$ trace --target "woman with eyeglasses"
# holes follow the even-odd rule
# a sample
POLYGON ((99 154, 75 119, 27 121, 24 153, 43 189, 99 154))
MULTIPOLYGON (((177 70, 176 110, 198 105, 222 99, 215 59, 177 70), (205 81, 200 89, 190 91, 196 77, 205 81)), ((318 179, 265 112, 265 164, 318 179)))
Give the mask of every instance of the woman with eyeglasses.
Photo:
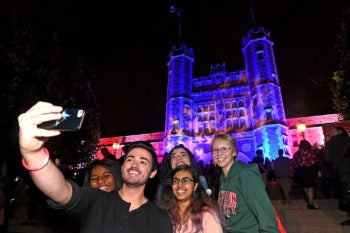
POLYGON ((219 191, 218 203, 221 214, 225 217, 226 222, 226 232, 229 233, 241 232, 250 233, 265 232, 274 233, 280 232, 273 207, 265 189, 265 186, 260 174, 257 164, 253 164, 247 165, 240 161, 236 160, 238 152, 235 139, 231 136, 226 134, 217 134, 214 138, 211 144, 211 150, 217 164, 222 170, 222 174, 220 178, 221 183, 219 191))
POLYGON ((202 174, 201 169, 195 157, 189 149, 182 144, 179 144, 171 149, 169 153, 165 154, 162 163, 160 164, 159 177, 159 187, 157 193, 157 198, 158 200, 164 188, 163 186, 168 180, 173 170, 177 167, 181 165, 189 165, 198 171, 200 181, 208 196, 210 196, 212 192, 208 185, 206 178, 202 174))
POLYGON ((168 212, 171 218, 174 233, 222 233, 223 230, 217 208, 213 204, 203 188, 201 183, 199 180, 199 175, 197 170, 187 165, 180 165, 174 169, 167 185, 168 186, 162 194, 158 202, 159 206, 168 212))

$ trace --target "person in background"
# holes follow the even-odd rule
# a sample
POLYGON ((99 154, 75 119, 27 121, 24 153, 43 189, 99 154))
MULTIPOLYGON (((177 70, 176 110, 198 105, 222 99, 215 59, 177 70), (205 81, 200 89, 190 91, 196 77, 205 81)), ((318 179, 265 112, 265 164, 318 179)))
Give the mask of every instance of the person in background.
POLYGON ((169 187, 165 189, 166 191, 162 193, 158 203, 160 207, 168 212, 171 218, 174 233, 189 233, 193 232, 210 233, 222 233, 223 231, 217 208, 211 203, 212 201, 205 192, 199 179, 199 175, 197 170, 187 165, 184 164, 177 167, 172 172, 171 177, 171 183, 166 183, 169 187))
POLYGON ((19 128, 19 145, 22 156, 22 164, 30 173, 32 179, 37 187, 47 196, 51 199, 50 206, 56 209, 68 211, 80 217, 81 221, 80 233, 110 233, 112 228, 114 232, 124 232, 147 233, 151 232, 162 233, 172 233, 172 227, 169 215, 147 199, 144 195, 144 191, 147 180, 154 177, 157 172, 157 156, 151 144, 143 141, 134 142, 130 145, 123 164, 121 168, 123 180, 123 184, 120 189, 110 192, 105 192, 98 189, 86 188, 81 187, 72 181, 66 180, 61 172, 49 158, 49 153, 43 144, 51 137, 58 136, 61 132, 57 130, 49 130, 38 128, 39 124, 48 121, 61 119, 63 108, 46 102, 38 102, 26 112, 21 114, 18 118, 19 128))
POLYGON ((291 161, 288 157, 284 157, 284 153, 283 149, 279 149, 278 152, 279 157, 275 160, 274 165, 275 163, 275 170, 274 168, 275 173, 276 181, 278 181, 281 187, 285 201, 285 202, 282 203, 288 203, 288 204, 292 203, 291 196, 290 198, 290 193, 292 188, 292 184, 293 184, 290 173, 291 165, 291 161))
POLYGON ((325 161, 324 146, 320 147, 320 149, 316 142, 313 147, 316 156, 317 164, 321 174, 320 179, 321 184, 322 192, 325 198, 329 198, 333 199, 334 198, 338 198, 336 180, 333 173, 333 169, 331 163, 325 161))
POLYGON ((218 195, 220 184, 220 177, 222 172, 220 167, 218 167, 216 163, 212 160, 210 160, 210 164, 208 165, 208 169, 207 173, 208 183, 211 188, 212 192, 211 198, 214 200, 216 200, 218 199, 218 195))
POLYGON ((218 200, 219 209, 226 219, 226 233, 237 233, 241 232, 250 233, 264 232, 275 233, 280 232, 278 226, 275 213, 271 202, 267 194, 264 183, 262 179, 257 165, 253 164, 247 165, 240 161, 236 160, 238 152, 235 139, 231 136, 227 134, 217 134, 214 138, 211 144, 211 150, 217 164, 222 170, 222 174, 220 178, 221 183, 218 200))
MULTIPOLYGON (((337 175, 339 187, 339 208, 342 210, 347 212, 348 217, 350 217, 350 144, 348 144, 344 155, 339 161, 337 168, 337 175)), ((340 223, 343 225, 349 226, 350 224, 350 219, 347 220, 340 223)))
POLYGON ((316 182, 317 166, 316 156, 313 151, 310 142, 306 140, 301 140, 299 146, 299 150, 294 154, 292 162, 292 167, 296 181, 300 184, 304 191, 308 205, 307 206, 308 209, 317 209, 317 207, 314 203, 314 189, 316 182))
POLYGON ((73 166, 69 164, 62 163, 63 159, 64 158, 55 156, 54 158, 53 156, 53 160, 56 166, 60 169, 63 174, 65 178, 71 178, 72 176, 73 166))
POLYGON ((261 149, 257 149, 259 150, 256 150, 256 155, 250 163, 250 164, 255 163, 257 164, 262 178, 266 187, 267 183, 267 172, 264 166, 264 162, 263 151, 261 149))
POLYGON ((158 191, 157 195, 157 199, 159 198, 163 190, 163 185, 167 183, 170 177, 172 172, 177 166, 184 165, 184 164, 189 165, 193 167, 199 172, 200 176, 199 178, 201 182, 203 187, 206 191, 209 196, 212 194, 212 191, 208 186, 206 178, 202 175, 202 171, 194 156, 191 151, 182 144, 179 144, 171 149, 171 151, 167 154, 165 154, 162 162, 160 166, 160 178, 158 191))
POLYGON ((109 148, 103 147, 101 149, 101 154, 103 155, 104 159, 106 159, 117 160, 117 159, 114 154, 111 154, 108 149, 109 148))
MULTIPOLYGON (((324 161, 328 163, 330 167, 331 165, 332 171, 333 183, 336 184, 338 183, 336 175, 337 173, 336 169, 345 152, 347 146, 350 142, 350 138, 347 133, 345 129, 342 127, 332 127, 329 132, 330 136, 329 140, 325 143, 324 152, 324 161)), ((335 191, 334 189, 335 197, 338 197, 339 194, 338 185, 335 185, 335 191)))
POLYGON ((89 167, 86 173, 83 186, 88 187, 101 189, 103 191, 110 192, 116 189, 118 190, 122 187, 122 183, 121 166, 117 160, 105 159, 100 160, 94 160, 89 167))
POLYGON ((267 174, 267 181, 274 181, 276 180, 274 172, 274 160, 270 161, 271 160, 267 157, 265 157, 264 166, 265 170, 267 174))

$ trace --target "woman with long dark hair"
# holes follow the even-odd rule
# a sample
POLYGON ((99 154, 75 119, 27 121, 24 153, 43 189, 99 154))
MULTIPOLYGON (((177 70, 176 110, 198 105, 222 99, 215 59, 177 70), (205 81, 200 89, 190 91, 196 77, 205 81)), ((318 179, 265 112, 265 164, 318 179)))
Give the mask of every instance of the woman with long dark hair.
POLYGON ((197 170, 190 166, 186 165, 180 165, 174 169, 167 184, 168 188, 164 189, 158 203, 160 207, 168 212, 171 218, 174 233, 222 233, 223 231, 219 214, 216 206, 212 204, 212 200, 208 196, 203 188, 201 183, 199 180, 199 175, 197 170))
POLYGON ((182 144, 179 144, 171 149, 170 152, 164 155, 163 160, 160 166, 159 173, 159 185, 156 198, 158 199, 163 191, 164 185, 168 180, 172 173, 175 168, 181 165, 189 165, 195 169, 196 169, 199 174, 199 177, 201 184, 205 190, 208 196, 210 196, 212 192, 208 185, 206 178, 203 176, 201 168, 196 160, 196 159, 192 152, 186 147, 182 144))
POLYGON ((110 192, 116 189, 118 190, 121 188, 122 184, 121 170, 121 166, 117 160, 114 160, 106 158, 108 159, 97 160, 93 161, 86 172, 83 186, 88 187, 101 189, 103 191, 110 192))

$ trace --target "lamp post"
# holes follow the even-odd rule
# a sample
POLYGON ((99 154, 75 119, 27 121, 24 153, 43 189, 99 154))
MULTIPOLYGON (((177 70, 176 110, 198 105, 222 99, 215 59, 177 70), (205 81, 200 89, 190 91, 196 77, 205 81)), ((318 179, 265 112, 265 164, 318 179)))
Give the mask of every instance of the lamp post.
POLYGON ((299 123, 298 122, 297 127, 298 132, 302 134, 303 139, 305 139, 306 124, 304 123, 299 123))
POLYGON ((114 150, 114 155, 116 155, 116 151, 120 148, 120 144, 117 142, 113 142, 112 146, 114 150))

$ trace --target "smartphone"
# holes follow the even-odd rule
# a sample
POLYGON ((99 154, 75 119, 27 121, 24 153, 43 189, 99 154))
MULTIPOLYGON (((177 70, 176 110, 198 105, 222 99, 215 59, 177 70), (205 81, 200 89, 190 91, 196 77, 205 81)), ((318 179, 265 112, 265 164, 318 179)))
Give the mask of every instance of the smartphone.
POLYGON ((44 122, 38 125, 39 128, 48 129, 53 129, 63 131, 77 131, 81 128, 85 114, 85 110, 81 109, 64 109, 62 112, 62 118, 58 120, 56 120, 44 122))

